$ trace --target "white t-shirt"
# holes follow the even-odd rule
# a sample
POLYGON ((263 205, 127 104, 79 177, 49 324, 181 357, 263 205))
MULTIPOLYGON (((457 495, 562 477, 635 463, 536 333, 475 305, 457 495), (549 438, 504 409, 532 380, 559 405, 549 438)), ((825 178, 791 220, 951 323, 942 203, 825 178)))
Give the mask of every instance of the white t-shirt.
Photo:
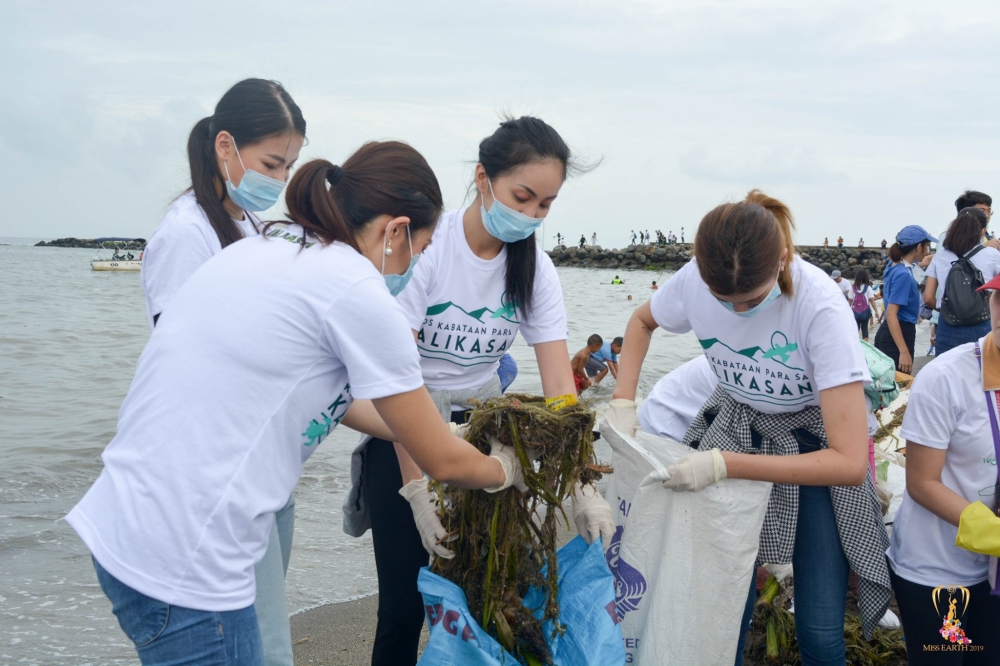
MULTIPOLYGON (((979 366, 973 351, 974 343, 967 343, 953 349, 922 369, 912 386, 900 433, 908 441, 928 447, 947 451, 941 477, 943 484, 970 502, 980 501, 991 508, 996 508, 995 487, 997 472, 995 454, 979 366)), ((888 555, 898 576, 917 584, 934 587, 951 584, 967 586, 981 582, 987 578, 988 557, 955 546, 957 528, 914 501, 907 490, 895 518, 888 555)))
POLYGON ((656 384, 640 408, 638 415, 643 431, 679 442, 682 441, 688 429, 702 407, 716 389, 718 381, 706 357, 702 355, 685 363, 661 378, 656 384))
MULTIPOLYGON (((938 282, 936 293, 937 308, 940 308, 948 276, 952 267, 952 263, 958 260, 958 256, 942 246, 938 249, 926 271, 926 276, 935 278, 938 282)), ((971 263, 981 271, 984 281, 989 281, 1000 273, 1000 251, 991 247, 984 247, 971 258, 971 263)))
POLYGON ((851 282, 844 278, 839 281, 833 280, 834 282, 847 298, 851 298, 851 282))
POLYGON ((474 254, 465 237, 463 218, 465 209, 446 212, 441 218, 435 231, 432 244, 423 253, 407 286, 396 298, 406 312, 411 328, 416 331, 424 380, 428 388, 452 390, 480 387, 496 372, 500 357, 510 348, 519 329, 528 345, 568 339, 568 327, 561 286, 551 259, 538 247, 532 309, 528 317, 515 305, 504 304, 506 247, 492 260, 484 260, 474 254))
POLYGON ((780 296, 751 317, 741 317, 721 305, 700 276, 696 260, 690 261, 653 295, 651 302, 652 315, 659 326, 673 333, 694 331, 719 381, 733 398, 762 412, 774 414, 799 411, 808 406, 819 406, 819 391, 858 381, 869 381, 870 376, 861 346, 857 343, 857 327, 849 305, 836 286, 822 270, 803 261, 796 256, 790 266, 794 287, 793 298, 780 296))
POLYGON ((354 398, 378 398, 415 390, 422 385, 418 357, 404 313, 388 291, 380 274, 367 259, 343 244, 299 246, 300 227, 273 227, 268 235, 233 244, 198 269, 171 300, 169 315, 161 318, 139 360, 134 380, 120 411, 117 434, 104 451, 102 475, 66 518, 103 567, 128 586, 163 602, 202 610, 223 611, 248 607, 255 599, 254 564, 264 556, 274 513, 285 505, 299 478, 304 462, 342 418, 354 398))
MULTIPOLYGON (((144 250, 141 271, 141 281, 146 299, 149 322, 152 329, 154 316, 162 313, 170 299, 198 267, 222 249, 220 241, 207 216, 197 201, 193 191, 187 191, 175 200, 165 216, 148 240, 144 250)), ((234 220, 245 237, 257 235, 259 223, 248 213, 243 220, 234 220)))

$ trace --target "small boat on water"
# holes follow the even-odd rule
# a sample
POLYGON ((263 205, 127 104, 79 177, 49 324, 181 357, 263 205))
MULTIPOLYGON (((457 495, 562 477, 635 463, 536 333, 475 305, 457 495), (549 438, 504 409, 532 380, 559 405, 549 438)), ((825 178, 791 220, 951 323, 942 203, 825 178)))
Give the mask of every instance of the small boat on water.
POLYGON ((100 246, 97 253, 91 261, 92 269, 98 271, 137 271, 141 269, 143 250, 145 246, 145 239, 139 238, 109 238, 95 239, 100 246), (109 257, 107 251, 111 252, 109 257))

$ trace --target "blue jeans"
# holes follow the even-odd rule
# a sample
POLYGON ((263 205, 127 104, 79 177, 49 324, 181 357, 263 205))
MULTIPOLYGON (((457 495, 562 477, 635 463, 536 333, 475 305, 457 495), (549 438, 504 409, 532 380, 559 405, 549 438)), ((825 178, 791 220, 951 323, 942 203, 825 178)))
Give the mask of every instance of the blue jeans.
POLYGON ((145 666, 263 666, 263 660, 257 619, 253 605, 243 609, 220 612, 196 610, 168 604, 145 595, 124 584, 109 573, 94 558, 94 564, 99 583, 112 604, 112 610, 125 634, 134 644, 141 662, 145 666))
POLYGON ((268 547, 263 558, 254 567, 256 583, 256 597, 254 605, 259 626, 265 666, 293 666, 293 654, 291 640, 289 615, 286 595, 285 580, 291 549, 294 528, 295 500, 293 494, 284 508, 276 512, 270 533, 268 547))
MULTIPOLYGON (((799 507, 793 556, 796 636, 803 666, 843 666, 846 662, 844 631, 847 586, 850 568, 839 537, 828 487, 800 486, 799 507)), ((746 637, 745 630, 749 630, 756 597, 756 575, 751 577, 751 587, 744 613, 735 665, 741 666, 746 637)))
POLYGON ((969 326, 952 326, 942 318, 938 321, 936 337, 936 357, 957 346, 970 342, 977 341, 991 331, 991 322, 987 321, 969 326))

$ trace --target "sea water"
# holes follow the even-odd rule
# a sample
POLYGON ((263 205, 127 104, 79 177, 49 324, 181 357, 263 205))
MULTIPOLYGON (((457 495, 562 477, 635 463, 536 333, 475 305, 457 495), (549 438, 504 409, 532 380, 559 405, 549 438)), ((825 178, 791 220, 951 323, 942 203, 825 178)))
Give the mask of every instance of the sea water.
MULTIPOLYGON (((118 627, 107 600, 98 586, 87 549, 62 518, 87 490, 101 471, 100 452, 115 434, 118 409, 128 389, 139 356, 150 334, 138 273, 94 272, 88 264, 95 251, 30 246, 38 239, 0 239, 0 664, 137 664, 133 648, 118 627)), ((359 436, 343 426, 326 439, 307 463, 297 490, 295 538, 287 581, 289 608, 295 611, 375 593, 377 584, 370 534, 355 540, 342 532, 341 506, 349 486, 349 456, 359 436)), ((584 347, 588 336, 598 332, 607 341, 623 333, 632 311, 651 297, 650 281, 662 284, 672 274, 653 271, 618 271, 626 284, 612 287, 613 270, 558 268, 568 313, 570 354, 584 347)), ((694 335, 673 335, 659 331, 654 335, 640 381, 640 394, 646 394, 659 377, 700 352, 694 335)), ((510 391, 541 393, 541 384, 532 350, 519 337, 511 351, 521 370, 510 391)), ((615 381, 609 376, 599 386, 584 393, 586 403, 602 413, 611 395, 615 381)), ((926 332, 917 347, 926 350, 926 332)), ((605 446, 598 455, 610 456, 605 446)))

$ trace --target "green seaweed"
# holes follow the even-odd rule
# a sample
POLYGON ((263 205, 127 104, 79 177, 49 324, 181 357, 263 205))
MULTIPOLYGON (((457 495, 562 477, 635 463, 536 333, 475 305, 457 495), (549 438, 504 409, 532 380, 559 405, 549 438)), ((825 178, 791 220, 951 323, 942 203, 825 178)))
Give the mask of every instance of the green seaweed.
POLYGON ((472 614, 481 620, 481 626, 517 658, 528 664, 552 664, 541 624, 551 620, 556 632, 565 631, 559 621, 558 588, 558 565, 556 559, 557 519, 570 524, 563 505, 578 482, 591 483, 609 470, 596 464, 593 447, 594 412, 580 404, 552 411, 540 396, 510 395, 481 402, 470 416, 465 438, 483 452, 489 453, 491 437, 514 449, 521 463, 527 492, 511 488, 495 494, 435 484, 443 527, 455 538, 447 544, 456 556, 447 560, 436 557, 431 567, 434 572, 459 585, 465 593, 472 614), (523 597, 531 586, 544 590, 546 599, 541 622, 523 604, 523 597))

